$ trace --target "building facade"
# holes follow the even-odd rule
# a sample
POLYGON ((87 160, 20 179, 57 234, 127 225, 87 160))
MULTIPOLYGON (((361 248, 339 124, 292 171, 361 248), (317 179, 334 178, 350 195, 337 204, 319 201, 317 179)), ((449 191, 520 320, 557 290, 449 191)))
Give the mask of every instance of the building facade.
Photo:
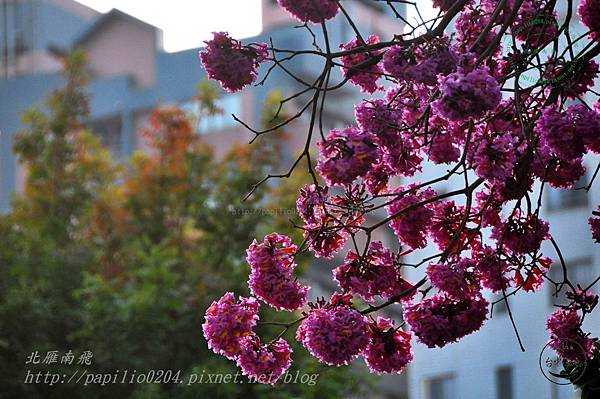
MULTIPOLYGON (((144 130, 149 113, 157 106, 177 103, 186 108, 197 93, 197 84, 206 77, 198 61, 198 48, 168 54, 161 47, 161 31, 155 27, 117 10, 101 14, 72 0, 3 0, 1 10, 4 29, 0 29, 1 58, 0 67, 0 212, 9 209, 11 194, 20 188, 23 172, 12 155, 13 134, 21 128, 20 114, 33 105, 43 106, 44 98, 55 88, 62 84, 59 73, 61 56, 71 48, 80 47, 87 51, 92 80, 89 90, 91 97, 91 127, 118 158, 144 146, 140 133, 144 130)), ((236 142, 248 142, 253 136, 231 118, 232 112, 252 126, 258 126, 264 99, 271 90, 278 89, 285 95, 294 94, 301 86, 279 69, 275 69, 265 85, 248 88, 239 93, 224 96, 220 104, 224 111, 223 115, 207 118, 197 127, 205 140, 214 146, 217 156, 221 155, 236 142)), ((272 0, 262 0, 263 32, 258 36, 244 40, 248 42, 268 42, 271 37, 277 47, 291 49, 312 47, 312 36, 293 27, 298 24, 272 0)), ((391 32, 399 26, 396 21, 384 12, 385 8, 368 4, 372 2, 355 1, 346 6, 365 32, 391 32)), ((331 94, 331 104, 324 109, 326 128, 350 123, 353 115, 352 105, 360 98, 359 92, 350 86, 331 94)), ((323 66, 310 57, 300 57, 290 66, 293 72, 306 79, 315 79, 323 66)), ((348 42, 354 33, 340 17, 330 23, 331 43, 348 42)), ((288 104, 291 111, 300 107, 306 99, 301 96, 288 104)), ((288 148, 295 148, 305 135, 294 134, 288 148)), ((307 121, 301 119, 294 128, 300 133, 307 121)))

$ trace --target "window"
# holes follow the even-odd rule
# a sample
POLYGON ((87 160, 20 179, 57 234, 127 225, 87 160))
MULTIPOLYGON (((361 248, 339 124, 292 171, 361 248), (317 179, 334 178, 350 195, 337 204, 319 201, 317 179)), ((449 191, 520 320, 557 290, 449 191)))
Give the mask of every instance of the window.
MULTIPOLYGON (((507 301, 508 301, 510 306, 510 297, 507 297, 505 301, 504 297, 504 293, 500 292, 499 293, 493 296, 492 301, 494 302, 493 309, 493 316, 495 316, 505 314, 508 312, 507 301)), ((507 291, 507 295, 509 293, 508 289, 507 291)))
POLYGON ((443 376, 432 378, 426 381, 425 388, 425 399, 455 399, 457 396, 455 390, 455 378, 451 375, 446 375, 448 376, 443 376))
POLYGON ((181 104, 181 108, 190 118, 198 133, 207 133, 237 126, 240 125, 233 119, 232 114, 239 116, 241 111, 241 99, 240 95, 234 94, 227 94, 216 101, 217 107, 222 110, 222 114, 208 115, 202 114, 198 103, 191 101, 185 102, 181 104))
POLYGON ((557 210, 587 206, 589 201, 587 193, 585 190, 577 189, 578 188, 586 186, 588 183, 587 175, 585 173, 575 185, 573 189, 554 189, 546 185, 545 190, 547 190, 547 204, 549 210, 557 210))
POLYGON ((94 121, 90 124, 90 128, 93 133, 99 136, 102 144, 117 158, 121 156, 122 152, 122 125, 120 117, 115 117, 94 121))
MULTIPOLYGON (((578 283, 583 287, 587 287, 594 279, 598 277, 594 270, 592 262, 592 258, 588 257, 578 258, 566 261, 567 272, 569 280, 576 288, 578 283)), ((548 284, 549 288, 550 304, 565 304, 569 301, 564 297, 569 288, 568 286, 563 286, 560 292, 556 295, 554 284, 548 284)), ((550 278, 555 282, 559 283, 563 281, 563 269, 560 261, 554 260, 554 264, 550 270, 550 278)))
POLYGON ((513 399, 513 375, 511 366, 503 366, 496 369, 496 399, 513 399))

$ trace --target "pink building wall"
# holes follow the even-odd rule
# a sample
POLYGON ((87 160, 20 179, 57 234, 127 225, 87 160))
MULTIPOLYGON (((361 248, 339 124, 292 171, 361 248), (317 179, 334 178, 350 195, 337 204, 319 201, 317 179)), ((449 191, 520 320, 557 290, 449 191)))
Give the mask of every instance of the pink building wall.
POLYGON ((157 31, 153 31, 138 24, 131 23, 123 18, 113 18, 103 26, 101 34, 92 35, 84 44, 88 54, 90 66, 93 72, 101 76, 108 76, 128 74, 133 78, 135 83, 142 87, 148 87, 154 84, 156 77, 155 53, 157 46, 157 31))

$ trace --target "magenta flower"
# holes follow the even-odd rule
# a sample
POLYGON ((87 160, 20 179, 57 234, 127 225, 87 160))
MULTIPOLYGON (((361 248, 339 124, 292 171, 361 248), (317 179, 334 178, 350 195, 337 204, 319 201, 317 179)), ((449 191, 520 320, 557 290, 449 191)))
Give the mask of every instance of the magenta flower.
POLYGON ((418 85, 407 85, 399 84, 389 88, 385 94, 385 101, 394 109, 400 110, 402 113, 402 119, 406 125, 411 125, 416 124, 426 107, 429 94, 426 86, 418 85))
POLYGON ((254 378, 261 383, 274 385, 277 381, 287 370, 291 364, 291 352, 293 351, 287 342, 282 337, 273 343, 261 344, 258 336, 250 336, 242 340, 242 349, 239 356, 236 361, 241 370, 244 375, 254 378))
POLYGON ((309 249, 318 257, 326 259, 330 259, 334 257, 335 253, 344 246, 349 236, 349 234, 347 230, 341 227, 337 227, 330 225, 325 221, 325 223, 311 224, 304 226, 304 231, 303 236, 308 239, 309 249))
POLYGON ((585 168, 582 163, 582 159, 580 158, 569 160, 560 159, 558 156, 551 154, 548 145, 538 149, 538 156, 534 158, 532 165, 532 171, 540 180, 544 179, 551 187, 558 188, 572 188, 578 182, 585 172, 585 168))
POLYGON ((493 181, 498 181, 502 182, 512 174, 513 169, 516 158, 515 140, 510 132, 507 132, 494 135, 485 135, 481 137, 474 154, 472 161, 477 176, 493 181))
POLYGON ((438 131, 431 139, 431 143, 428 147, 424 147, 425 152, 428 154, 429 160, 436 164, 447 164, 458 161, 460 157, 460 151, 453 139, 451 134, 438 131))
POLYGON ((409 47, 395 46, 387 50, 383 58, 383 69, 390 75, 398 79, 410 82, 421 83, 431 86, 437 85, 438 75, 445 76, 456 71, 458 59, 451 49, 448 48, 448 43, 447 39, 443 39, 441 43, 428 43, 430 47, 409 47))
POLYGON ((252 330, 259 318, 257 313, 259 305, 257 301, 253 298, 247 298, 241 297, 237 303, 232 292, 228 292, 217 301, 214 301, 206 311, 205 317, 205 321, 202 326, 205 339, 207 340, 209 349, 230 359, 233 360, 241 353, 241 339, 254 334, 252 330))
MULTIPOLYGON (((406 245, 414 249, 423 248, 427 245, 426 237, 428 229, 434 213, 427 205, 414 206, 415 205, 436 195, 434 191, 430 189, 419 191, 415 191, 413 184, 407 188, 413 189, 389 205, 388 204, 387 211, 390 216, 398 214, 389 224, 401 243, 406 245)), ((407 190, 401 186, 396 189, 396 193, 401 193, 407 190)))
POLYGON ((583 361, 592 356, 594 348, 593 341, 581 331, 582 320, 575 309, 564 309, 560 308, 547 318, 546 326, 550 333, 549 346, 556 351, 557 354, 563 358, 570 361, 583 361))
POLYGON ((380 157, 390 170, 391 169, 397 175, 410 177, 422 169, 421 165, 423 160, 419 152, 419 142, 406 133, 401 136, 394 146, 384 146, 380 147, 380 157))
POLYGON ((475 273, 476 261, 468 258, 462 258, 439 264, 430 264, 427 268, 426 273, 431 285, 447 295, 450 298, 458 300, 480 295, 479 284, 475 277, 475 273))
MULTIPOLYGON (((525 46, 529 48, 542 48, 552 40, 556 38, 558 31, 558 26, 555 13, 544 12, 544 4, 540 4, 540 2, 535 0, 527 0, 522 3, 513 25, 513 34, 517 39, 525 42, 525 46)), ((511 4, 515 2, 510 1, 511 4)))
POLYGON ((416 335, 419 341, 431 348, 436 347, 442 347, 480 329, 487 317, 487 310, 488 302, 481 297, 465 298, 461 300, 454 300, 442 295, 437 295, 408 306, 404 310, 404 319, 410 327, 411 331, 416 335))
POLYGON ((335 17, 338 12, 339 8, 336 0, 277 0, 277 2, 291 14, 301 22, 307 22, 320 23, 335 17))
POLYGON ((369 342, 367 319, 357 311, 350 307, 351 297, 334 294, 330 302, 322 305, 312 310, 297 330, 296 337, 311 354, 325 364, 338 366, 347 364, 361 354, 369 342))
POLYGON ((469 245, 473 245, 479 242, 476 231, 465 225, 462 231, 456 236, 462 225, 465 217, 465 207, 456 205, 454 201, 444 201, 434 203, 429 207, 435 212, 429 226, 429 234, 440 250, 449 250, 448 246, 453 245, 454 249, 461 247, 465 242, 469 242, 469 245))
POLYGON ((296 202, 296 208, 298 213, 305 223, 309 224, 312 223, 317 223, 326 215, 326 203, 328 200, 328 191, 327 187, 319 187, 313 184, 305 185, 300 191, 300 195, 296 202))
POLYGON ((352 183, 356 178, 365 176, 373 163, 377 161, 377 148, 373 142, 373 138, 371 134, 360 130, 354 127, 348 127, 342 130, 333 129, 329 133, 325 142, 319 142, 318 145, 320 153, 320 157, 317 163, 316 169, 327 182, 329 186, 338 185, 343 185, 352 183))
POLYGON ((400 135, 399 129, 402 127, 402 114, 401 110, 396 108, 393 104, 388 104, 384 99, 375 99, 371 100, 363 100, 355 106, 355 116, 358 126, 363 131, 373 133, 375 143, 379 145, 395 145, 399 139, 400 135))
POLYGON ((248 284, 252 294, 277 310, 293 311, 303 306, 306 302, 308 287, 304 287, 295 280, 293 272, 297 265, 294 260, 297 248, 292 242, 290 238, 276 233, 271 233, 265 237, 263 243, 258 243, 255 239, 247 250, 247 261, 251 268, 248 284))
POLYGON ((596 243, 600 243, 600 205, 595 213, 594 212, 595 217, 593 216, 588 219, 588 222, 591 228, 592 233, 592 237, 596 243))
POLYGON ((350 234, 364 221, 362 213, 354 209, 351 203, 346 204, 340 196, 329 197, 327 193, 328 189, 307 184, 301 191, 296 203, 298 212, 306 224, 301 227, 309 248, 317 257, 332 258, 337 251, 343 247, 350 234))
POLYGON ((590 31, 590 39, 595 40, 600 40, 600 0, 580 0, 578 8, 578 13, 580 17, 582 24, 586 26, 590 31))
POLYGON ((511 280, 505 275, 509 270, 509 265, 506 261, 501 259, 496 250, 488 246, 486 246, 479 252, 474 251, 473 257, 477 259, 476 274, 483 287, 489 289, 493 292, 497 292, 502 290, 506 290, 510 285, 511 280))
POLYGON ((455 23, 455 27, 457 34, 454 48, 457 53, 462 54, 471 51, 477 54, 480 54, 490 47, 497 33, 494 29, 490 29, 483 39, 478 41, 480 35, 489 21, 489 17, 490 13, 486 12, 478 7, 472 8, 470 7, 459 13, 455 23))
POLYGON ((367 188, 371 194, 376 195, 382 192, 387 191, 387 185, 390 178, 393 174, 393 171, 383 162, 376 162, 372 167, 363 180, 367 188))
POLYGON ((252 83, 256 80, 257 76, 256 70, 260 62, 264 61, 268 56, 268 52, 266 44, 255 46, 243 46, 237 41, 229 37, 227 33, 223 32, 214 32, 212 40, 205 42, 208 46, 199 53, 200 60, 208 75, 209 79, 213 79, 219 81, 222 87, 229 92, 235 92, 252 83))
POLYGON ((364 351, 365 362, 371 371, 378 374, 391 373, 399 374, 404 371, 405 367, 413 358, 412 350, 410 341, 411 335, 401 329, 396 329, 392 320, 378 316, 377 321, 369 324, 369 343, 364 351))
POLYGON ((511 218, 505 222, 494 227, 492 231, 492 236, 498 243, 502 243, 503 247, 515 254, 525 254, 537 252, 540 248, 542 241, 550 239, 548 223, 540 219, 533 213, 522 218, 518 209, 511 218))
MULTIPOLYGON (((383 88, 383 87, 377 84, 377 80, 380 78, 383 71, 378 64, 380 56, 379 51, 367 51, 363 52, 358 52, 342 56, 340 60, 343 65, 342 70, 344 77, 354 84, 360 87, 362 92, 372 93, 383 88)), ((367 43, 360 43, 358 37, 345 44, 340 45, 340 49, 345 50, 351 50, 365 45, 369 46, 379 43, 379 39, 377 35, 372 35, 367 39, 367 43)))
POLYGON ((534 132, 540 135, 541 140, 540 144, 547 147, 559 158, 566 161, 576 160, 581 158, 585 151, 585 144, 593 140, 597 135, 597 130, 599 126, 594 112, 587 109, 582 105, 572 105, 563 112, 559 112, 555 107, 549 107, 545 108, 542 115, 538 120, 534 132))
MULTIPOLYGON (((586 136, 585 143, 588 150, 600 155, 600 134, 595 134, 590 134, 586 136)), ((597 101, 594 106, 594 111, 590 113, 591 117, 588 123, 592 123, 596 131, 600 131, 600 101, 597 101)))
POLYGON ((582 310, 586 313, 590 313, 595 307, 598 303, 600 297, 592 292, 584 290, 586 289, 579 288, 574 291, 567 291, 565 294, 566 298, 572 301, 569 307, 573 309, 582 310))
POLYGON ((471 71, 460 70, 445 77, 440 80, 441 97, 432 103, 435 110, 444 118, 451 121, 459 121, 470 118, 478 119, 483 116, 486 112, 494 110, 499 104, 502 97, 499 83, 488 72, 485 68, 477 68, 471 71))
POLYGON ((339 266, 333 270, 333 274, 334 278, 345 292, 360 295, 365 301, 372 301, 375 296, 391 296, 398 284, 400 277, 395 264, 395 258, 393 253, 383 246, 381 242, 377 241, 371 243, 367 252, 363 258, 353 251, 349 251, 344 261, 344 265, 339 266))
POLYGON ((501 216, 503 199, 499 196, 498 191, 495 187, 489 187, 485 190, 483 190, 476 193, 476 210, 481 213, 481 223, 482 227, 488 227, 496 225, 501 222, 501 216))
POLYGON ((574 59, 571 63, 548 61, 546 69, 544 73, 545 80, 553 84, 545 90, 549 93, 554 87, 562 95, 574 99, 584 95, 594 86, 594 82, 598 75, 599 69, 598 65, 594 60, 590 60, 583 64, 581 59, 574 59))

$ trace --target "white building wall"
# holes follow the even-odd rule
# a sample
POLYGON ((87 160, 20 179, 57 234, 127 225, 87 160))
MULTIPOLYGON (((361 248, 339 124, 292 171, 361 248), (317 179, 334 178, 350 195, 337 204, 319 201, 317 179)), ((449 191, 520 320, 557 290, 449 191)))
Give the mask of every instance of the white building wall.
MULTIPOLYGON (((409 369, 409 384, 410 398, 428 399, 425 385, 429 379, 450 375, 454 376, 453 393, 449 398, 464 399, 496 398, 496 368, 507 366, 512 368, 513 399, 550 398, 568 398, 573 396, 553 396, 552 391, 556 389, 567 392, 572 391, 572 387, 556 387, 543 376, 539 364, 539 356, 548 339, 548 333, 545 327, 546 318, 555 310, 551 297, 553 284, 546 284, 536 293, 519 292, 508 301, 525 350, 521 352, 507 312, 499 313, 496 305, 492 317, 485 323, 481 330, 443 348, 431 349, 413 340, 414 360, 409 369)), ((600 201, 600 190, 597 184, 590 193, 588 206, 574 209, 565 209, 541 213, 541 217, 550 223, 551 233, 560 246, 568 268, 575 260, 590 257, 593 277, 600 276, 600 246, 593 242, 587 220, 600 201)), ((596 312, 586 318, 583 328, 594 336, 600 336, 600 314, 596 312)), ((545 241, 541 252, 555 260, 554 268, 561 268, 551 243, 545 241)), ((418 281, 423 275, 426 264, 417 270, 405 270, 406 274, 411 281, 418 281)), ((407 263, 416 262, 435 251, 430 249, 408 257, 407 263)), ((593 173, 599 157, 589 157, 587 161, 588 172, 593 173)), ((439 190, 448 191, 460 186, 446 183, 435 187, 439 190)), ((436 175, 432 166, 423 176, 423 181, 436 175)), ((486 296, 491 301, 497 299, 488 292, 486 296)), ((464 198, 457 197, 456 203, 464 203, 464 198)), ((596 286, 594 291, 600 294, 600 287, 596 286)), ((536 198, 537 190, 531 198, 536 198)), ((547 200, 547 191, 543 198, 547 200)))
MULTIPOLYGON (((537 293, 520 292, 511 298, 509 303, 526 352, 521 352, 514 331, 507 313, 498 313, 495 306, 493 317, 486 322, 481 330, 443 348, 431 349, 413 340, 414 360, 408 372, 409 386, 409 397, 413 399, 428 399, 426 386, 429 379, 450 375, 454 376, 453 391, 448 397, 454 399, 497 399, 496 368, 506 366, 512 367, 512 399, 560 399, 577 397, 571 385, 559 386, 547 380, 540 369, 539 362, 540 354, 549 337, 545 325, 546 319, 556 308, 552 306, 551 298, 552 284, 545 284, 537 293)), ((600 245, 592 241, 588 219, 600 203, 600 182, 597 177, 594 187, 588 194, 588 205, 582 207, 556 209, 548 212, 547 202, 552 190, 549 186, 544 187, 542 218, 550 223, 550 232, 559 245, 569 269, 577 260, 591 258, 591 281, 600 274, 600 245)), ((595 337, 600 336, 600 308, 587 317, 582 329, 595 337)), ((417 180, 424 181, 445 173, 448 168, 436 166, 424 167, 424 172, 417 180)), ((585 159, 588 180, 592 176, 600 160, 599 156, 589 155, 585 159)), ((437 191, 451 191, 464 185, 462 179, 434 185, 437 191)), ((544 242, 541 252, 555 261, 554 268, 561 268, 557 256, 550 242, 544 242)), ((407 262, 412 263, 434 253, 434 249, 428 248, 407 258, 407 262)), ((426 264, 418 270, 405 270, 411 281, 418 281, 423 275, 426 264)), ((575 13, 571 30, 573 38, 584 32, 575 13)), ((557 6, 560 15, 564 15, 567 2, 558 1, 557 6)), ((457 203, 464 204, 464 197, 453 198, 457 203)), ((597 283, 593 292, 600 294, 600 287, 597 283)), ((539 185, 531 198, 537 198, 539 185)), ((596 90, 600 87, 600 79, 597 79, 596 90)))

